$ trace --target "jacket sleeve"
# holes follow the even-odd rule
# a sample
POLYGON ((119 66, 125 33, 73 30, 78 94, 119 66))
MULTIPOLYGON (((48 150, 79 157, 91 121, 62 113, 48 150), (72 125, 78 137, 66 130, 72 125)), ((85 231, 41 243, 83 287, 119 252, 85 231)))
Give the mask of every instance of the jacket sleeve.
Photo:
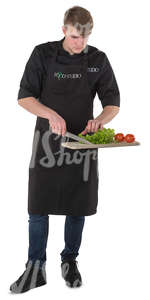
POLYGON ((113 70, 106 54, 105 53, 102 65, 102 70, 101 68, 100 76, 96 83, 96 91, 101 102, 103 108, 107 105, 114 105, 120 107, 120 94, 118 86, 113 70))
POLYGON ((20 82, 20 88, 19 88, 17 100, 21 98, 32 97, 39 98, 40 96, 42 86, 43 72, 43 68, 42 61, 40 56, 39 49, 35 46, 25 66, 24 72, 20 82))

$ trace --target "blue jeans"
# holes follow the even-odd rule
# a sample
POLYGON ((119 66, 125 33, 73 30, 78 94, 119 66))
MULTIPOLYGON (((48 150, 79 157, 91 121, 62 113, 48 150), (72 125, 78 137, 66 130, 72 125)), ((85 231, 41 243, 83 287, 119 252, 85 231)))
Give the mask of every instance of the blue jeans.
MULTIPOLYGON (((32 260, 33 264, 36 260, 40 260, 40 267, 41 269, 43 263, 45 262, 47 258, 46 253, 47 242, 49 230, 49 215, 48 215, 29 214, 29 241, 28 256, 28 260, 26 263, 26 267, 29 260, 32 260)), ((68 259, 75 259, 79 254, 79 249, 81 244, 82 234, 84 224, 85 220, 85 216, 66 216, 65 223, 64 234, 65 246, 61 253, 60 252, 61 260, 62 261, 64 261, 68 259)))

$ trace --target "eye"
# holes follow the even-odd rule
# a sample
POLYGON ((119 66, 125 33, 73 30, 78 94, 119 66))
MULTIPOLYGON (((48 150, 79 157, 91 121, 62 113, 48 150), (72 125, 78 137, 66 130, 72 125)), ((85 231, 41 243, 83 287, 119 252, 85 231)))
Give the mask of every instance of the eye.
POLYGON ((75 39, 79 38, 75 36, 71 36, 71 38, 75 39))

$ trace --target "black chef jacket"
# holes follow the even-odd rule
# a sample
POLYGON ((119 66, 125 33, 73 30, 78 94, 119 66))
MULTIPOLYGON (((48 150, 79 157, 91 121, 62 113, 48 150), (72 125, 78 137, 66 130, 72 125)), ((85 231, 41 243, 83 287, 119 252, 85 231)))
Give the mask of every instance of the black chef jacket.
MULTIPOLYGON (((58 54, 59 63, 68 64, 81 64, 82 58, 84 54, 84 49, 81 53, 72 55, 67 51, 63 48, 62 43, 65 37, 58 41, 47 42, 35 46, 26 64, 23 75, 20 82, 20 86, 18 94, 17 100, 28 97, 34 97, 39 99, 41 94, 42 88, 46 79, 47 71, 48 67, 51 63, 52 56, 55 52, 56 46, 59 47, 59 56, 58 54)), ((120 94, 117 82, 111 65, 106 54, 102 51, 95 47, 87 44, 88 66, 88 81, 94 98, 96 93, 97 93, 100 100, 103 108, 107 105, 114 105, 120 107, 120 94)))

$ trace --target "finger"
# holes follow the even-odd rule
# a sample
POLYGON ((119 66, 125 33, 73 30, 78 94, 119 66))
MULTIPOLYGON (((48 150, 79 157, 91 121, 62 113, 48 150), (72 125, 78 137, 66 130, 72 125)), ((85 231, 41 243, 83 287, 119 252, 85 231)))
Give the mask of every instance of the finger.
POLYGON ((65 136, 66 132, 66 128, 64 127, 62 130, 62 136, 65 136))
POLYGON ((52 128, 52 133, 55 133, 56 135, 56 130, 53 126, 52 128))
POLYGON ((91 131, 91 124, 92 120, 89 120, 86 127, 85 128, 81 133, 81 134, 85 134, 91 131))
POLYGON ((91 131, 94 132, 95 132, 96 128, 96 121, 93 120, 91 124, 91 131))
POLYGON ((93 127, 92 123, 93 125, 93 120, 89 120, 88 122, 87 129, 89 132, 92 132, 92 125, 93 127))
POLYGON ((104 128, 103 124, 100 124, 99 126, 100 130, 103 130, 104 128))
POLYGON ((61 133, 63 137, 65 135, 66 131, 66 126, 65 122, 63 122, 61 128, 62 133, 61 133))
POLYGON ((52 133, 58 134, 57 133, 57 129, 56 125, 53 124, 52 127, 52 133))
POLYGON ((60 135, 62 134, 61 125, 58 125, 57 128, 57 134, 60 135))
POLYGON ((95 128, 94 132, 98 132, 97 131, 99 127, 99 123, 97 122, 95 122, 95 128))
POLYGON ((87 128, 86 128, 80 133, 83 135, 87 133, 87 128))

